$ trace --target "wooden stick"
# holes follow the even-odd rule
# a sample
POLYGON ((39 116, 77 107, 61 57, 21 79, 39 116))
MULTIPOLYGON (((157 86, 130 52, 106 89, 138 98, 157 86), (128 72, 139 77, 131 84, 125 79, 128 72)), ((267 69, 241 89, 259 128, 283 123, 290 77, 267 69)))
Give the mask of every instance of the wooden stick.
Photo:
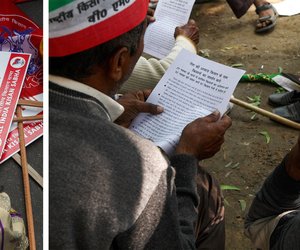
MULTIPOLYGON (((28 171, 29 175, 43 188, 43 178, 31 165, 27 163, 28 171)), ((21 162, 21 158, 20 154, 17 153, 13 155, 12 158, 18 163, 20 167, 22 167, 21 162)))
POLYGON ((31 116, 19 117, 13 118, 13 122, 17 122, 30 121, 41 120, 43 119, 43 115, 34 115, 36 116, 31 116))
MULTIPOLYGON (((32 208, 30 189, 29 177, 28 173, 27 160, 25 144, 24 132, 23 123, 18 121, 19 141, 21 156, 21 160, 23 179, 24 189, 25 199, 26 215, 27 219, 28 231, 29 244, 30 250, 36 250, 36 245, 34 231, 33 215, 32 208)), ((17 117, 21 118, 22 116, 22 109, 20 105, 18 105, 17 108, 17 117)))
POLYGON ((257 113, 272 119, 273 120, 283 124, 289 126, 298 130, 300 130, 300 124, 273 113, 258 107, 250 104, 246 102, 240 100, 234 97, 231 97, 229 101, 237 105, 253 111, 257 113))
POLYGON ((28 106, 37 107, 43 107, 43 102, 38 101, 34 101, 30 100, 19 99, 18 101, 18 105, 28 106))

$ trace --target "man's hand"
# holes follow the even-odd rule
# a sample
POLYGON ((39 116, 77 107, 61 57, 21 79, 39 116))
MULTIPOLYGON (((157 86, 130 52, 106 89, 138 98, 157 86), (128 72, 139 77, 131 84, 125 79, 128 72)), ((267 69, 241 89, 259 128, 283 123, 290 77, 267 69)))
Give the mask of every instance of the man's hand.
POLYGON ((195 44, 196 46, 199 42, 199 29, 196 24, 196 22, 192 19, 190 19, 187 24, 184 25, 180 27, 176 27, 174 35, 175 39, 179 35, 185 36, 186 37, 193 41, 195 44))
POLYGON ((145 102, 152 90, 148 89, 146 90, 141 90, 134 92, 127 93, 117 100, 117 102, 121 104, 125 109, 125 111, 115 122, 115 123, 124 127, 128 128, 133 120, 138 114, 142 112, 144 113, 159 114, 163 112, 163 107, 149 103, 145 102))
POLYGON ((226 115, 219 120, 220 114, 219 112, 215 112, 205 117, 197 119, 186 126, 183 131, 179 142, 176 149, 176 154, 188 154, 193 155, 199 160, 201 160, 212 157, 214 155, 219 151, 224 141, 224 135, 226 131, 231 125, 231 119, 226 115))
POLYGON ((149 7, 148 6, 147 15, 147 25, 148 25, 153 22, 155 21, 154 14, 155 10, 149 7))

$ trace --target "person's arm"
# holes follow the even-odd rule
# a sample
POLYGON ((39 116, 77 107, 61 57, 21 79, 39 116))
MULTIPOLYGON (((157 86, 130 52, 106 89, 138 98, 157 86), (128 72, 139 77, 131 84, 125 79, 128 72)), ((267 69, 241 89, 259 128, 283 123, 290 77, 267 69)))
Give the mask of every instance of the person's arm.
POLYGON ((163 172, 155 190, 147 203, 145 208, 133 226, 128 230, 119 235, 115 240, 115 247, 123 246, 125 250, 128 247, 140 249, 181 249, 186 250, 191 249, 195 249, 195 226, 198 214, 197 209, 199 202, 196 186, 196 179, 198 164, 199 160, 211 157, 219 150, 224 140, 224 133, 231 124, 230 118, 226 116, 219 120, 219 113, 214 113, 206 117, 197 119, 185 127, 182 133, 175 155, 170 158, 170 165, 165 172, 163 172), (128 240, 130 245, 123 245, 128 243, 128 240))
POLYGON ((161 175, 159 182, 142 212, 131 228, 121 233, 114 239, 113 246, 117 249, 170 249, 174 250, 180 249, 184 250, 195 249, 195 238, 194 225, 197 219, 197 208, 199 200, 196 189, 195 179, 197 170, 197 160, 194 156, 179 155, 171 159, 171 163, 174 167, 168 167, 161 175))
POLYGON ((247 236, 259 247, 263 242, 268 244, 271 234, 279 221, 286 213, 300 208, 300 137, 299 135, 298 142, 291 151, 265 181, 262 187, 254 199, 247 215, 245 223, 245 231, 247 236))
POLYGON ((197 218, 197 208, 199 204, 199 198, 197 193, 196 180, 196 176, 197 172, 198 162, 197 158, 190 155, 182 154, 178 154, 170 158, 171 166, 175 169, 176 173, 175 181, 177 205, 177 212, 179 227, 179 234, 182 235, 183 240, 182 241, 183 249, 194 249, 196 240, 195 227, 196 222, 197 218))
POLYGON ((121 89, 121 93, 143 89, 148 88, 154 88, 179 53, 183 48, 184 48, 193 53, 197 54, 196 46, 199 40, 199 30, 194 21, 190 20, 188 24, 176 28, 174 35, 176 39, 175 44, 170 53, 164 58, 160 60, 155 58, 146 59, 145 57, 140 57, 134 69, 132 74, 129 78, 123 85, 121 89))
POLYGON ((261 218, 265 218, 271 216, 277 215, 288 210, 298 209, 300 206, 300 134, 298 140, 296 144, 279 165, 265 181, 262 187, 256 196, 252 204, 247 217, 246 225, 251 222, 261 218))

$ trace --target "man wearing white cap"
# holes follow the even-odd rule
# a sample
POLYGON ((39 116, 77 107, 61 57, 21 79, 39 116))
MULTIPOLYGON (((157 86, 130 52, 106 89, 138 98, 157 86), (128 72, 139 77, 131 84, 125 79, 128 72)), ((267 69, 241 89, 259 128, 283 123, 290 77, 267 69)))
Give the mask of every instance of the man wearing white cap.
MULTIPOLYGON (((231 124, 231 120, 225 115, 221 120, 216 112, 206 117, 198 119, 186 126, 179 141, 174 155, 168 160, 153 143, 134 134, 126 128, 116 124, 115 120, 131 121, 137 113, 131 113, 112 98, 130 75, 143 49, 143 37, 146 27, 147 0, 91 0, 85 1, 63 0, 50 0, 49 15, 50 30, 49 51, 50 80, 49 89, 49 168, 50 249, 194 249, 199 248, 224 249, 224 227, 222 198, 214 181, 198 164, 199 160, 211 157, 219 150, 224 140, 224 134, 231 124)), ((140 112, 149 112, 156 114, 163 112, 162 107, 146 103, 142 100, 134 100, 140 112)), ((147 97, 147 92, 140 91, 137 95, 147 97)))

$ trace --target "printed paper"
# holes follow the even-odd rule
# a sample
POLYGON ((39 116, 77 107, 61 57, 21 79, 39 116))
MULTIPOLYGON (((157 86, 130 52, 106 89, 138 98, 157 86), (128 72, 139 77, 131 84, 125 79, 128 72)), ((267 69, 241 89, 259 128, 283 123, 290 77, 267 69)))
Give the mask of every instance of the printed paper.
POLYGON ((220 64, 193 54, 183 49, 152 92, 147 101, 164 107, 164 112, 158 115, 154 115, 143 113, 136 118, 131 125, 130 129, 145 138, 148 138, 161 148, 169 155, 174 151, 184 127, 189 123, 198 118, 203 117, 217 110, 223 115, 227 108, 231 96, 238 82, 245 71, 220 64))

